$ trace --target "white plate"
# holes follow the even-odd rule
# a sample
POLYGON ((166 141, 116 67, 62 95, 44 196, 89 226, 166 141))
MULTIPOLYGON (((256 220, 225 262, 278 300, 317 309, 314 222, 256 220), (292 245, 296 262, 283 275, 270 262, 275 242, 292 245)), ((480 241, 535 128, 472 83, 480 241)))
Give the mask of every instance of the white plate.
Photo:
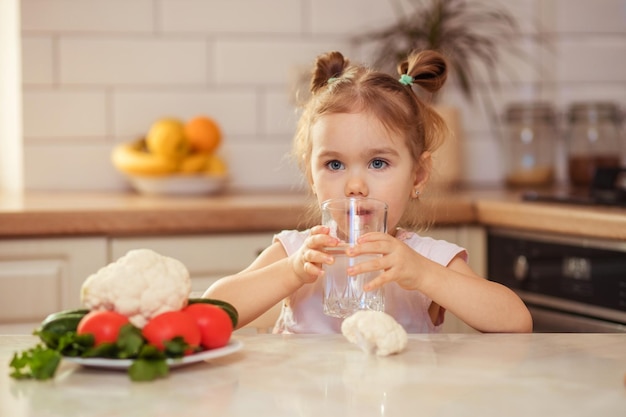
MULTIPOLYGON (((179 358, 170 358, 165 361, 170 368, 178 367, 226 356, 238 351, 243 347, 243 343, 238 340, 231 339, 227 345, 223 347, 204 351, 179 358)), ((88 367, 92 367, 123 370, 129 368, 134 361, 131 359, 119 359, 97 358, 67 357, 63 357, 63 360, 88 367)))
POLYGON ((162 195, 189 195, 214 194, 223 190, 227 184, 228 178, 226 175, 172 175, 170 176, 157 177, 137 176, 129 176, 128 178, 132 186, 138 191, 143 194, 162 195))

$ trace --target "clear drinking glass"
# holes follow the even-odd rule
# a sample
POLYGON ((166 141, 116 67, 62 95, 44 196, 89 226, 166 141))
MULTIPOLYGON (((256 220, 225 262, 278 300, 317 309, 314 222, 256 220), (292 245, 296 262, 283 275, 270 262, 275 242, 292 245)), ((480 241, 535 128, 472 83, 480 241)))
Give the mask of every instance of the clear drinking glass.
POLYGON ((328 200, 322 203, 321 207, 322 215, 322 224, 330 228, 330 235, 338 238, 342 242, 338 247, 327 248, 327 252, 336 258, 332 265, 324 265, 325 276, 323 300, 323 312, 330 316, 344 318, 359 310, 369 310, 384 311, 384 292, 382 288, 365 292, 362 287, 381 273, 377 271, 351 276, 346 273, 348 267, 382 255, 371 254, 352 257, 348 257, 345 252, 348 246, 355 245, 358 238, 363 234, 376 231, 387 233, 387 205, 383 201, 367 198, 342 198, 328 200))

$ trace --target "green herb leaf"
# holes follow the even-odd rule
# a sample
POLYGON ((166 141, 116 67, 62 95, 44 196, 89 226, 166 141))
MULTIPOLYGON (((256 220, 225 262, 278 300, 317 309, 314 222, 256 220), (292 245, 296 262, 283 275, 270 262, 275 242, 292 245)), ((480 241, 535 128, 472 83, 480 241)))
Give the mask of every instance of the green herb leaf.
POLYGON ((116 343, 118 350, 118 358, 125 359, 138 357, 141 350, 145 343, 140 329, 130 324, 126 324, 120 328, 118 339, 116 343))
POLYGON ((13 370, 10 376, 16 379, 28 379, 33 378, 39 380, 45 380, 53 377, 61 360, 61 354, 55 350, 49 349, 41 345, 35 347, 22 352, 21 354, 15 353, 9 365, 13 370))
POLYGON ((75 332, 67 332, 59 338, 56 350, 65 356, 82 356, 82 354, 94 346, 94 339, 92 334, 84 334, 80 335, 75 332))
POLYGON ((149 344, 144 344, 141 349, 138 357, 141 359, 166 359, 166 357, 164 353, 154 346, 149 344))
POLYGON ((184 356, 185 352, 190 349, 190 345, 185 342, 184 338, 178 336, 168 341, 164 341, 163 344, 165 347, 165 353, 167 357, 178 358, 184 356))
POLYGON ((92 357, 117 358, 118 354, 118 350, 115 343, 111 343, 105 342, 91 348, 84 352, 81 356, 89 358, 92 357))
POLYGON ((158 359, 154 358, 152 359, 136 359, 128 369, 128 373, 131 380, 137 382, 154 380, 158 378, 166 377, 169 373, 169 368, 164 358, 158 359))

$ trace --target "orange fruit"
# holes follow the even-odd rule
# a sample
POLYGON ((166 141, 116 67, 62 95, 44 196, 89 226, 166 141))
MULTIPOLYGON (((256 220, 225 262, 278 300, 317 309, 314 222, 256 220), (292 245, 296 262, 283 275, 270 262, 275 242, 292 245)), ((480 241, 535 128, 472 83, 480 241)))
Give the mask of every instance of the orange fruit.
POLYGON ((197 151, 211 153, 217 149, 221 142, 221 131, 217 123, 213 119, 203 116, 197 116, 188 121, 185 126, 185 134, 192 149, 197 151))

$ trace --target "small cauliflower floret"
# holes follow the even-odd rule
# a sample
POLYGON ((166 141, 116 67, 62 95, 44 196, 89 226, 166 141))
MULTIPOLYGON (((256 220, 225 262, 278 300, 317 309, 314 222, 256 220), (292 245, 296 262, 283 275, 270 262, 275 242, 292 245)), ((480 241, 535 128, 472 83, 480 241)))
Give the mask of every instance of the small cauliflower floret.
POLYGON ((130 251, 116 261, 109 264, 87 278, 81 288, 81 300, 84 306, 91 310, 112 310, 128 317, 132 324, 141 328, 153 317, 163 312, 179 310, 186 306, 191 288, 191 281, 188 270, 181 262, 175 259, 161 255, 149 249, 139 249, 130 251))
POLYGON ((341 328, 343 334, 351 343, 355 343, 364 351, 370 354, 374 353, 379 356, 386 356, 400 352, 406 348, 408 342, 406 330, 391 316, 383 312, 366 310, 362 310, 353 314, 343 321, 341 328))

